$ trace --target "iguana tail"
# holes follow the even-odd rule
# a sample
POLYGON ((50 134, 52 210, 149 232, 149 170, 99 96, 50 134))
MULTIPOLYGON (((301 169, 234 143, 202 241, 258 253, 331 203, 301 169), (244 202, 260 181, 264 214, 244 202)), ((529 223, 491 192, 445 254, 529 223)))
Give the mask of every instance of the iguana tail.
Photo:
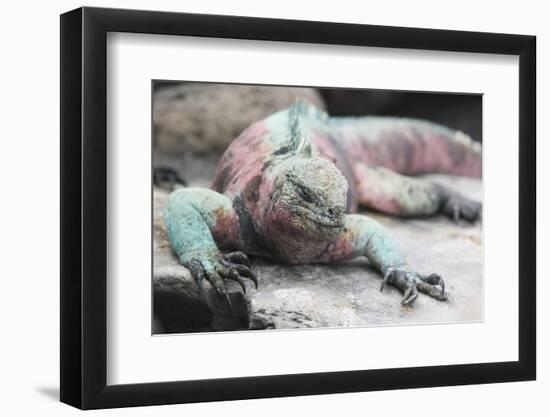
POLYGON ((413 175, 432 173, 442 173, 472 177, 482 177, 482 165, 481 144, 472 140, 469 136, 459 131, 453 130, 437 124, 420 120, 389 117, 378 117, 371 116, 355 118, 329 118, 330 130, 341 141, 352 160, 360 160, 372 166, 382 166, 402 174, 413 175))

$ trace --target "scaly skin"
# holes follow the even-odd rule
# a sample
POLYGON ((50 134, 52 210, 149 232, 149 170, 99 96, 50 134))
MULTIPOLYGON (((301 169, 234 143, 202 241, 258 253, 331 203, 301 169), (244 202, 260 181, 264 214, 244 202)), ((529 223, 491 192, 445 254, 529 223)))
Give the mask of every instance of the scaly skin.
POLYGON ((443 281, 438 274, 420 275, 410 266, 398 247, 380 224, 367 216, 354 214, 359 204, 396 215, 407 216, 430 215, 441 212, 456 219, 477 220, 482 206, 440 185, 402 175, 437 172, 477 177, 481 175, 481 156, 479 147, 463 134, 431 123, 413 120, 385 118, 331 118, 307 103, 298 102, 293 106, 249 127, 228 148, 219 163, 211 190, 188 188, 177 190, 170 195, 165 214, 165 219, 171 244, 181 263, 188 267, 200 286, 204 279, 210 281, 220 295, 227 296, 223 280, 229 279, 238 281, 245 291, 243 276, 257 282, 245 254, 266 256, 288 264, 325 263, 364 256, 381 272, 383 282, 396 286, 404 294, 402 304, 411 304, 421 291, 440 300, 446 300, 443 281), (220 249, 233 251, 225 256, 220 249))

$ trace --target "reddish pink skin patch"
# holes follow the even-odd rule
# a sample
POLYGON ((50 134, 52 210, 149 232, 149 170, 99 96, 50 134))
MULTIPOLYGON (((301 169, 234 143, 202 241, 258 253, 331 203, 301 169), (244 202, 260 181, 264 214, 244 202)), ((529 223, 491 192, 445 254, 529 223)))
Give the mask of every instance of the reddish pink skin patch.
POLYGON ((362 249, 355 245, 354 246, 355 241, 352 235, 349 231, 344 231, 328 244, 324 250, 318 255, 316 262, 323 263, 329 263, 336 261, 351 259, 359 255, 358 250, 362 249))
POLYGON ((231 198, 243 190, 248 182, 255 176, 262 172, 261 169, 265 162, 267 155, 273 151, 273 145, 266 137, 268 133, 267 127, 262 122, 258 122, 249 127, 238 137, 231 144, 225 152, 218 164, 215 174, 212 188, 216 191, 220 192, 231 198))
POLYGON ((345 228, 332 239, 328 240, 317 240, 306 237, 300 226, 293 223, 292 216, 281 207, 276 207, 272 212, 268 213, 266 220, 266 232, 273 244, 278 249, 277 258, 291 264, 318 263, 327 263, 336 260, 350 259, 358 255, 358 247, 354 246, 353 233, 345 228), (269 221, 269 216, 277 217, 278 222, 273 222, 269 221), (280 221, 286 217, 288 221, 280 221))
POLYGON ((482 160, 481 155, 459 142, 445 137, 433 131, 416 129, 404 130, 397 132, 388 133, 382 132, 368 136, 359 132, 346 137, 343 141, 349 151, 350 158, 354 161, 358 161, 373 166, 381 166, 402 174, 415 175, 433 173, 443 173, 478 178, 482 175, 482 160))
POLYGON ((238 230, 238 220, 233 210, 228 211, 221 208, 214 211, 214 215, 216 218, 216 223, 214 227, 211 231, 215 241, 222 246, 230 247, 234 245, 234 243, 239 241, 238 230))
POLYGON ((370 207, 373 207, 380 211, 391 214, 398 215, 403 211, 400 205, 391 195, 387 195, 379 191, 374 187, 370 186, 372 182, 377 181, 376 179, 371 180, 369 170, 366 165, 359 163, 354 165, 354 171, 356 176, 361 179, 357 184, 358 196, 361 203, 370 207))
POLYGON ((299 226, 293 223, 291 214, 282 207, 278 206, 266 213, 265 230, 266 235, 269 236, 270 244, 277 249, 277 258, 281 259, 290 264, 298 264, 311 262, 316 256, 319 243, 327 244, 323 242, 315 242, 305 238, 302 231, 299 226), (277 221, 272 221, 272 219, 277 219, 277 221))

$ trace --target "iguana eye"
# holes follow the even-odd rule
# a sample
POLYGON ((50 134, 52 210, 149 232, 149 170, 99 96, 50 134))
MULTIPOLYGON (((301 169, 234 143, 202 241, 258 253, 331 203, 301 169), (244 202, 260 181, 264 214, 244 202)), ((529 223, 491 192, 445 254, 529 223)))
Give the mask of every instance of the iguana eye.
POLYGON ((305 201, 309 203, 313 203, 313 199, 309 191, 303 187, 299 186, 297 188, 297 192, 300 197, 305 201))

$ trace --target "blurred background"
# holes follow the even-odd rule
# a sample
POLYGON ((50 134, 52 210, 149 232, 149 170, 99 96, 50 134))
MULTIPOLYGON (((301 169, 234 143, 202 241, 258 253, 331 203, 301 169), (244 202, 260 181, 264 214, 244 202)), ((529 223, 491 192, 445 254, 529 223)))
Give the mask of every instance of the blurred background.
POLYGON ((478 94, 437 93, 378 90, 273 86, 163 81, 152 82, 153 140, 153 166, 174 169, 184 181, 191 179, 194 185, 208 186, 218 159, 230 142, 238 136, 249 125, 291 105, 298 98, 305 99, 334 116, 354 116, 371 115, 409 117, 430 120, 464 132, 477 141, 482 141, 482 96, 478 94))

